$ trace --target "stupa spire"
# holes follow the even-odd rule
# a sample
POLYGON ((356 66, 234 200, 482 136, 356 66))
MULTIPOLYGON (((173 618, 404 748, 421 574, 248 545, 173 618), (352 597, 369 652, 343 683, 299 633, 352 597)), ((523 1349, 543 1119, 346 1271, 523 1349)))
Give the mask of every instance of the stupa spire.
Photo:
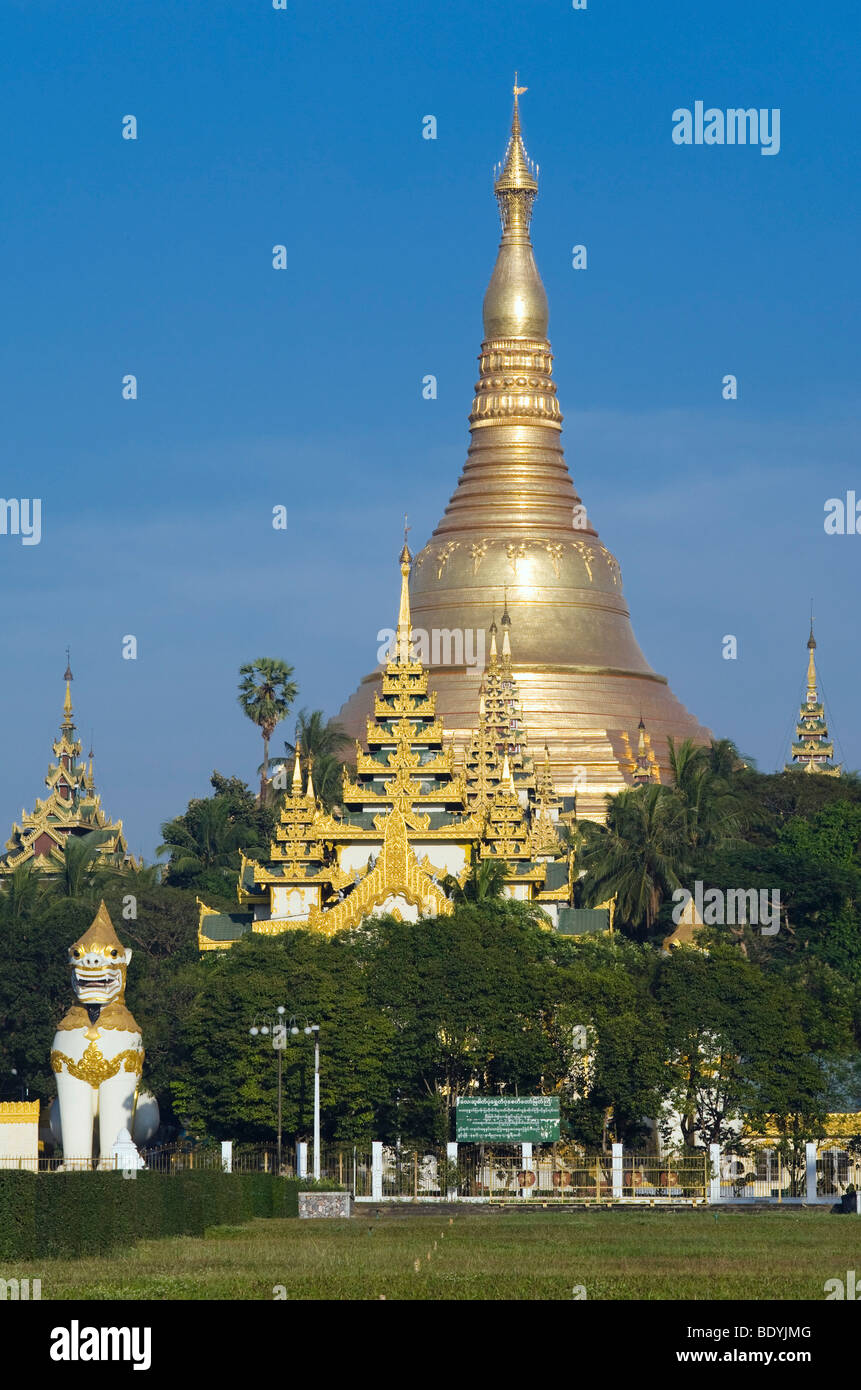
POLYGON ((545 340, 547 336, 549 313, 546 293, 536 266, 529 233, 533 204, 538 192, 537 169, 527 154, 522 136, 518 100, 525 87, 518 87, 515 80, 512 125, 504 160, 495 169, 494 191, 497 201, 503 233, 496 264, 484 301, 484 327, 486 339, 524 338, 545 340))
POLYGON ((815 702, 817 698, 817 681, 815 659, 816 644, 813 627, 814 621, 811 614, 810 634, 807 645, 809 653, 807 679, 807 696, 808 702, 815 702))
POLYGON ((404 544, 399 558, 402 578, 396 640, 396 662, 401 665, 409 665, 411 658, 411 623, 409 585, 412 558, 405 537, 404 544))
POLYGON ((633 782, 635 786, 646 785, 653 781, 660 782, 660 773, 650 749, 650 741, 647 736, 645 722, 641 713, 638 725, 637 755, 634 763, 633 782))
POLYGON ((830 740, 823 702, 819 698, 815 658, 816 642, 813 629, 813 615, 811 614, 810 634, 807 642, 808 658, 806 685, 806 699, 800 707, 800 716, 796 726, 796 737, 791 746, 791 762, 784 767, 784 771, 800 771, 835 776, 841 775, 841 765, 834 763, 834 742, 830 740))
POLYGON ((510 637, 511 629, 511 620, 507 606, 507 587, 505 592, 503 612, 501 620, 502 634, 502 651, 501 653, 503 661, 510 664, 511 658, 511 641, 510 637))
POLYGON ((65 845, 76 837, 98 829, 109 833, 96 855, 102 864, 121 865, 127 858, 127 845, 122 832, 122 821, 112 822, 102 809, 94 781, 92 738, 88 764, 81 757, 83 744, 76 736, 71 697, 72 672, 67 648, 67 663, 63 678, 65 685, 62 719, 58 738, 51 744, 55 760, 50 765, 44 780, 49 792, 45 799, 36 798, 33 812, 22 811, 21 825, 13 824, 11 836, 6 842, 6 855, 0 854, 0 878, 30 860, 41 871, 50 874, 62 870, 65 845))
POLYGON ((67 663, 63 678, 66 684, 63 711, 64 718, 61 727, 65 730, 73 732, 75 727, 72 718, 73 711, 70 686, 73 679, 70 664, 70 648, 66 648, 67 663))

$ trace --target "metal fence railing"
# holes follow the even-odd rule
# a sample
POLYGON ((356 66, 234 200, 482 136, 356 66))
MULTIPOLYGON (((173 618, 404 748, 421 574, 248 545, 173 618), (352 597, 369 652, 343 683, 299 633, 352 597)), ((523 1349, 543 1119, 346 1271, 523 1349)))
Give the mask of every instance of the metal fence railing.
MULTIPOLYGON (((169 1175, 189 1171, 217 1171, 223 1169, 224 1161, 220 1144, 181 1141, 170 1144, 140 1148, 140 1154, 148 1170, 169 1175)), ((117 1158, 98 1159, 66 1157, 59 1153, 48 1156, 43 1154, 19 1156, 0 1155, 0 1169, 23 1169, 37 1172, 108 1170, 118 1167, 117 1158)), ((231 1166, 233 1172, 246 1173, 266 1172, 275 1174, 279 1171, 277 1146, 273 1144, 233 1144, 231 1166)), ((338 1147, 322 1149, 320 1159, 320 1177, 348 1188, 353 1188, 357 1156, 353 1148, 338 1147)), ((280 1173, 286 1177, 298 1177, 297 1154, 294 1147, 282 1146, 280 1173)), ((307 1177, 313 1174, 313 1146, 307 1145, 307 1177)))
MULTIPOLYGON (((224 1167, 220 1145, 198 1145, 181 1142, 142 1150, 141 1154, 149 1170, 165 1173, 173 1173, 197 1170, 220 1170, 224 1167)), ((276 1145, 233 1145, 232 1170, 236 1172, 269 1172, 274 1173, 278 1172, 277 1149, 276 1145)), ((292 1150, 283 1149, 282 1154, 282 1174, 293 1176, 294 1166, 294 1155, 292 1150)))
MULTIPOLYGON (((703 1153, 670 1158, 626 1152, 615 1169, 611 1154, 559 1154, 552 1146, 536 1147, 528 1160, 520 1153, 493 1151, 482 1146, 461 1146, 456 1161, 449 1161, 444 1151, 426 1153, 383 1148, 380 1188, 382 1200, 475 1199, 502 1201, 537 1198, 542 1201, 587 1203, 620 1200, 653 1202, 705 1200, 708 1194, 708 1158, 703 1153)), ((356 1166, 355 1196, 368 1199, 373 1195, 372 1156, 362 1154, 356 1166)))
POLYGON ((817 1195, 824 1197, 833 1197, 836 1201, 852 1186, 856 1192, 861 1190, 861 1154, 833 1145, 820 1150, 817 1156, 817 1195))
POLYGON ((710 1173, 709 1156, 705 1153, 689 1153, 661 1156, 625 1152, 622 1156, 622 1198, 649 1200, 681 1198, 701 1201, 707 1198, 710 1173))
POLYGON ((720 1197, 725 1200, 751 1199, 781 1201, 785 1199, 800 1196, 805 1192, 805 1165, 803 1152, 799 1161, 787 1162, 776 1149, 760 1148, 748 1153, 722 1153, 720 1161, 720 1197))
POLYGON ((70 1157, 65 1159, 62 1155, 44 1155, 19 1157, 4 1155, 0 1157, 0 1170, 21 1169, 40 1173, 66 1171, 88 1171, 96 1167, 103 1171, 116 1169, 116 1160, 112 1157, 101 1161, 70 1157))
MULTIPOLYGON (((520 1147, 461 1144, 452 1158, 445 1147, 430 1149, 384 1146, 377 1147, 378 1171, 369 1150, 343 1146, 326 1147, 320 1154, 320 1178, 350 1191, 360 1200, 479 1200, 499 1202, 539 1199, 543 1203, 638 1203, 699 1202, 707 1200, 780 1203, 813 1200, 813 1146, 807 1154, 802 1146, 794 1155, 761 1145, 719 1155, 719 1181, 712 1182, 710 1154, 701 1151, 668 1155, 624 1151, 614 1154, 577 1151, 569 1145, 534 1145, 531 1157, 525 1158, 520 1147)), ((861 1152, 832 1143, 817 1146, 815 1198, 823 1202, 839 1200, 850 1188, 861 1192, 861 1152)), ((140 1150, 147 1169, 168 1175, 195 1170, 220 1170, 224 1162, 220 1144, 181 1142, 140 1150)), ((58 1155, 0 1156, 0 1169, 21 1168, 40 1173, 117 1168, 117 1159, 89 1160, 58 1155)), ((233 1144, 232 1171, 240 1173, 278 1173, 278 1153, 275 1144, 233 1144)), ((280 1175, 298 1177, 296 1148, 282 1147, 280 1175)), ((305 1175, 313 1175, 313 1146, 307 1145, 305 1175)))
MULTIPOLYGON (((788 1156, 776 1148, 770 1148, 763 1145, 742 1153, 722 1153, 720 1161, 720 1195, 723 1200, 752 1200, 781 1202, 787 1200, 804 1200, 807 1196, 807 1164, 804 1146, 788 1156)), ((861 1190, 861 1155, 832 1144, 827 1148, 819 1148, 816 1158, 816 1196, 823 1199, 832 1198, 836 1201, 853 1185, 856 1190, 861 1190)))

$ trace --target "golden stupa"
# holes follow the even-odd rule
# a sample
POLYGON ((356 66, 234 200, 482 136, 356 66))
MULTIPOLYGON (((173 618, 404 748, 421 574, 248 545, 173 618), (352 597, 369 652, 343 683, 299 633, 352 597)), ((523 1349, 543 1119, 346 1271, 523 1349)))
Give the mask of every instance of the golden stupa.
MULTIPOLYGON (((603 819, 606 795, 634 782, 638 726, 644 720, 648 750, 657 771, 665 775, 668 737, 706 741, 711 737, 647 663, 633 633, 617 560, 602 544, 567 470, 561 443, 562 418, 553 381, 547 297, 536 266, 530 236, 532 206, 538 191, 537 170, 523 146, 516 85, 513 120, 504 162, 497 168, 494 188, 503 228, 498 257, 484 300, 484 337, 479 358, 479 379, 470 417, 471 442, 464 470, 443 517, 413 565, 411 593, 414 630, 471 634, 474 643, 460 641, 460 654, 483 650, 474 640, 506 606, 514 642, 514 670, 533 741, 548 745, 558 792, 577 795, 578 814, 603 819)), ((468 657, 460 665, 428 663, 431 685, 438 693, 438 709, 455 744, 465 748, 475 727, 482 672, 468 657)), ((363 734, 381 676, 379 668, 366 677, 338 716, 353 737, 363 734)), ((456 651, 443 637, 432 654, 456 651)))

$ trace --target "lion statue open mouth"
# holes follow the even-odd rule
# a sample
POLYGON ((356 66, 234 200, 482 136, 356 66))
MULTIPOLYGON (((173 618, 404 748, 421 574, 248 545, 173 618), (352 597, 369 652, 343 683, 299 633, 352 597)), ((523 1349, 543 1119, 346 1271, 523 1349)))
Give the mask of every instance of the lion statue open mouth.
POLYGON ((142 1071, 144 1056, 140 1028, 124 1004, 126 973, 133 952, 121 945, 103 901, 90 927, 69 950, 72 985, 78 1003, 71 1008, 59 1024, 51 1054, 51 1066, 56 1075, 65 1167, 88 1168, 91 1164, 94 1120, 98 1115, 100 1166, 113 1166, 112 1148, 121 1131, 132 1131, 135 1097, 142 1071))

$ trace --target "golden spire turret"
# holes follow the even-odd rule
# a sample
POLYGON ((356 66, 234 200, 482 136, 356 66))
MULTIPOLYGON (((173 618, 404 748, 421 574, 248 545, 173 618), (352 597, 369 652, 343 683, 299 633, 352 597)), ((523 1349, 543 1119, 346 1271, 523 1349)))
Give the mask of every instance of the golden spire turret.
POLYGON ((502 631, 502 656, 503 662, 510 665, 511 659, 511 644, 510 640, 511 620, 507 606, 507 589, 505 595, 503 613, 501 621, 502 631))
POLYGON ((51 744, 56 761, 51 763, 44 781, 50 792, 45 799, 37 798, 33 812, 22 811, 21 825, 13 824, 11 836, 6 842, 6 855, 0 854, 0 878, 24 863, 33 862, 40 871, 50 874, 62 871, 66 844, 91 831, 106 831, 106 837, 96 852, 100 864, 116 866, 127 861, 127 845, 122 832, 122 821, 112 822, 101 808, 100 797, 95 789, 92 745, 89 754, 89 765, 81 757, 83 744, 76 736, 71 695, 72 671, 67 647, 67 665, 63 675, 65 689, 59 737, 51 744))
POLYGON ((813 631, 813 617, 811 616, 810 634, 807 645, 809 651, 807 681, 807 696, 808 702, 817 702, 817 682, 815 662, 815 655, 816 643, 813 631))
POLYGON ((507 748, 505 749, 503 760, 500 781, 502 785, 504 785, 506 790, 513 790, 513 781, 507 748))
POLYGON ((633 782, 635 786, 647 785, 654 780, 660 781, 659 771, 653 766, 653 762, 649 756, 649 744, 646 733, 645 722, 641 713, 638 725, 637 751, 633 769, 633 782))
POLYGON ((313 782, 313 760, 309 755, 308 766, 308 775, 306 793, 306 798, 310 801, 315 801, 316 797, 313 782))
POLYGON ((63 678, 66 684, 63 708, 64 717, 61 728, 74 731, 74 725, 72 719, 73 708, 72 705, 70 685, 73 678, 70 665, 70 655, 69 648, 66 649, 67 663, 63 678))
POLYGON ((295 757, 291 790, 293 796, 301 796, 302 792, 302 783, 300 759, 300 745, 298 740, 295 749, 295 757))
POLYGON ((549 806, 558 807, 559 801, 555 791, 551 768, 549 748, 545 742, 544 749, 544 760, 542 769, 536 784, 536 794, 539 801, 549 806))
POLYGON ((486 801, 490 790, 499 786, 507 786, 510 774, 518 791, 531 792, 535 786, 534 770, 528 754, 522 704, 512 664, 511 619, 507 608, 507 592, 504 601, 502 621, 502 659, 498 656, 496 641, 497 630, 495 620, 491 624, 491 653, 479 693, 478 728, 473 732, 464 754, 469 798, 473 804, 486 801), (509 773, 502 770, 504 756, 508 759, 509 773))
POLYGON ((810 634, 808 640, 808 662, 806 684, 806 699, 800 708, 800 717, 796 726, 796 737, 791 746, 791 762, 784 767, 784 771, 800 771, 840 777, 842 766, 834 762, 834 743, 829 738, 823 702, 818 698, 818 683, 815 659, 816 642, 813 629, 813 615, 811 614, 810 634))
POLYGON ((411 623, 409 589, 409 581, 412 557, 405 539, 403 548, 399 557, 402 578, 396 640, 396 661, 402 665, 409 665, 411 660, 411 623))

